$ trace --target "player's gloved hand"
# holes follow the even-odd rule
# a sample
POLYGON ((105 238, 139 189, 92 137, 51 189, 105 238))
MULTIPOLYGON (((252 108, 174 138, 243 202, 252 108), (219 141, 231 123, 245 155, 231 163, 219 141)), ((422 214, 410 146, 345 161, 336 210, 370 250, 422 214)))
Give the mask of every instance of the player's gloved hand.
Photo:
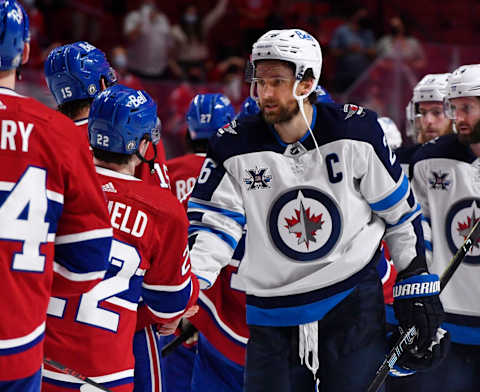
POLYGON ((424 261, 416 259, 406 269, 399 273, 395 284, 393 290, 394 303, 393 304, 395 315, 398 320, 401 327, 406 330, 413 326, 417 328, 419 333, 412 348, 419 353, 424 353, 429 346, 436 335, 437 329, 444 319, 444 310, 439 298, 440 288, 440 282, 438 276, 427 272, 424 261))
MULTIPOLYGON (((389 375, 393 377, 402 377, 411 375, 417 372, 427 371, 434 368, 440 364, 447 355, 450 345, 450 336, 448 332, 442 328, 438 328, 436 332, 435 336, 430 345, 424 352, 420 353, 410 349, 406 350, 400 357, 391 371, 390 371, 389 375)), ((389 337, 390 346, 392 347, 399 338, 401 331, 398 330, 389 337)))

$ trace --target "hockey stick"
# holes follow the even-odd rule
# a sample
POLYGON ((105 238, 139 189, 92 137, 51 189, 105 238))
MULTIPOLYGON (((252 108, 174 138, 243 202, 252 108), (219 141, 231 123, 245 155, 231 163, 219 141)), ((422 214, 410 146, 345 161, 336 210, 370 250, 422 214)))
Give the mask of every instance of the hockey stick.
MULTIPOLYGON (((417 327, 413 326, 406 331, 404 331, 393 347, 376 373, 375 377, 368 387, 367 392, 376 392, 383 384, 390 371, 408 346, 412 343, 418 332, 417 327)), ((480 237, 480 218, 474 225, 464 242, 449 262, 448 266, 441 276, 440 283, 440 293, 449 281, 460 264, 473 245, 477 242, 480 237)))
POLYGON ((112 392, 111 390, 83 375, 74 370, 67 367, 47 357, 44 358, 44 363, 49 365, 65 374, 70 375, 85 382, 86 383, 96 388, 101 391, 112 392))
POLYGON ((171 341, 167 344, 161 349, 161 357, 165 357, 171 353, 179 346, 193 336, 198 331, 197 329, 193 324, 189 323, 179 336, 177 336, 171 341))

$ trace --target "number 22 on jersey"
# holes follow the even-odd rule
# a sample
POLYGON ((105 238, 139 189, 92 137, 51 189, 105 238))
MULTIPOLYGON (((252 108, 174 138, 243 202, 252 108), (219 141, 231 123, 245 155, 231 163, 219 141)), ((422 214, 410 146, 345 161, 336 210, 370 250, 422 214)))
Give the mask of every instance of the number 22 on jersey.
MULTIPOLYGON (((107 300, 129 289, 130 284, 130 280, 135 274, 140 264, 141 260, 140 256, 136 248, 126 243, 117 240, 113 240, 110 254, 110 264, 121 268, 115 275, 101 281, 89 291, 81 296, 75 321, 109 330, 113 332, 117 332, 120 317, 118 313, 101 307, 99 302, 107 300)), ((59 317, 63 317, 64 310, 68 300, 52 297, 50 301, 47 313, 52 316, 59 317)), ((136 305, 128 301, 116 298, 115 304, 128 308, 130 310, 136 310, 136 305)))

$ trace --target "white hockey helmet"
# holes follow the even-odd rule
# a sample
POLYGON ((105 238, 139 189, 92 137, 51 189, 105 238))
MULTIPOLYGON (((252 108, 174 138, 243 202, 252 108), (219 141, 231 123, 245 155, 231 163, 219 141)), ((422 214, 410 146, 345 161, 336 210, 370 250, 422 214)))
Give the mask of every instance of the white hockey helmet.
POLYGON ((395 123, 391 118, 387 117, 378 117, 378 122, 381 126, 386 138, 387 144, 392 150, 399 148, 402 144, 402 136, 395 123))
POLYGON ((414 104, 421 102, 426 102, 430 101, 437 102, 443 102, 444 98, 447 93, 447 87, 450 75, 450 73, 443 73, 441 74, 428 74, 423 77, 418 84, 414 87, 412 100, 414 104))
POLYGON ((451 75, 450 73, 442 73, 440 74, 427 74, 420 80, 414 88, 412 98, 406 108, 406 135, 410 137, 415 143, 416 141, 420 130, 419 127, 419 120, 418 103, 423 102, 438 102, 443 103, 447 93, 448 82, 451 75))
POLYGON ((450 99, 465 97, 480 96, 480 64, 473 64, 471 65, 463 65, 456 69, 451 75, 447 88, 447 93, 444 101, 445 105, 445 114, 451 119, 455 120, 455 112, 451 106, 450 99))
POLYGON ((301 99, 306 98, 317 87, 321 72, 322 60, 321 48, 317 40, 311 34, 299 29, 286 29, 282 30, 272 30, 264 34, 253 44, 251 60, 254 68, 254 77, 255 75, 255 65, 258 60, 279 60, 289 62, 295 64, 295 78, 297 82, 294 87, 293 93, 296 99, 301 99), (296 87, 303 77, 307 69, 311 68, 313 72, 314 82, 311 90, 306 94, 300 97, 296 96, 295 91, 296 87))

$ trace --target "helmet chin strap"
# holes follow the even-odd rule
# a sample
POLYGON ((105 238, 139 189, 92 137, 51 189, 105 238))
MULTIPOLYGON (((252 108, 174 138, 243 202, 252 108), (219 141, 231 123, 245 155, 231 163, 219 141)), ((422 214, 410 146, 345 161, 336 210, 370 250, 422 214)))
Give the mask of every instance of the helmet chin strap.
POLYGON ((157 149, 155 144, 153 142, 152 145, 154 151, 154 155, 152 159, 146 159, 138 150, 138 148, 135 152, 135 154, 143 163, 147 163, 149 166, 151 174, 153 174, 155 173, 154 162, 157 156, 157 149))
POLYGON ((297 101, 299 108, 300 111, 314 142, 316 149, 317 152, 320 159, 320 166, 323 162, 323 158, 321 153, 320 152, 319 147, 313 132, 310 126, 310 124, 306 116, 304 109, 304 99, 307 98, 314 89, 315 88, 312 88, 306 93, 300 96, 296 95, 296 90, 298 86, 301 81, 297 79, 294 84, 293 87, 293 91, 292 89, 293 96, 297 101))

